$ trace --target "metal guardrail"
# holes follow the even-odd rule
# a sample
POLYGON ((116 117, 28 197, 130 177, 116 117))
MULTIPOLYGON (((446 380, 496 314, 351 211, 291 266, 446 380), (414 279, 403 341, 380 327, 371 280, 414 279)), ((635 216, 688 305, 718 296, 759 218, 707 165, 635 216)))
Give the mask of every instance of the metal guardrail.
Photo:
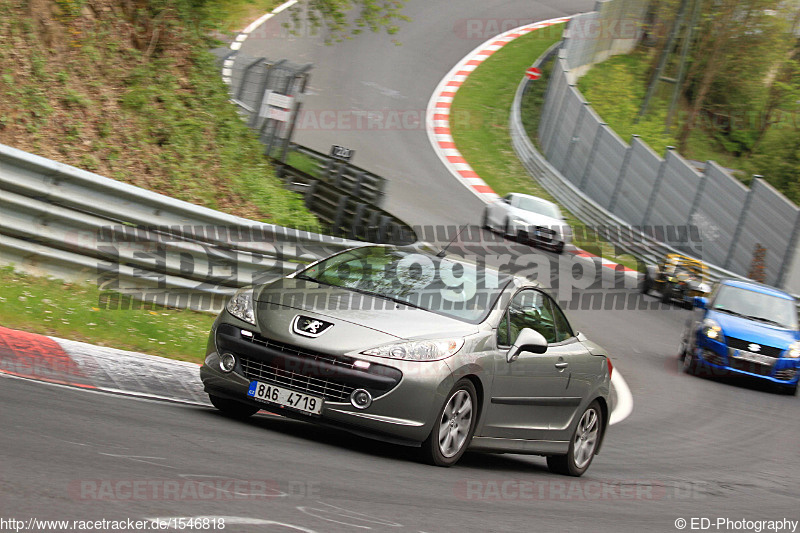
POLYGON ((214 311, 220 309, 225 300, 237 287, 278 278, 309 262, 339 250, 360 244, 355 241, 255 222, 184 202, 5 146, 0 146, 0 263, 13 264, 30 272, 73 281, 96 281, 100 288, 117 290, 126 295, 149 302, 214 311))
POLYGON ((317 215, 332 235, 363 241, 401 245, 415 244, 417 238, 414 230, 403 221, 370 203, 361 193, 360 182, 347 182, 343 179, 331 183, 310 175, 296 168, 274 161, 276 171, 288 188, 304 194, 307 208, 317 215))
MULTIPOLYGON (((668 253, 678 253, 691 256, 686 250, 679 250, 653 238, 648 234, 617 217, 588 197, 549 163, 533 144, 523 126, 521 114, 521 105, 523 97, 531 80, 525 77, 518 86, 511 109, 509 124, 513 147, 518 157, 530 175, 535 179, 566 208, 580 220, 621 250, 635 257, 645 264, 653 264, 661 260, 668 253)), ((739 274, 708 264, 710 277, 717 280, 726 277, 742 278, 739 274)), ((557 43, 533 62, 533 67, 540 67, 558 53, 561 43, 557 43)))
POLYGON ((314 159, 318 167, 317 178, 347 192, 353 196, 360 198, 363 202, 382 207, 385 196, 385 178, 377 175, 344 161, 338 160, 322 153, 303 146, 292 143, 289 149, 294 152, 300 153, 314 159))

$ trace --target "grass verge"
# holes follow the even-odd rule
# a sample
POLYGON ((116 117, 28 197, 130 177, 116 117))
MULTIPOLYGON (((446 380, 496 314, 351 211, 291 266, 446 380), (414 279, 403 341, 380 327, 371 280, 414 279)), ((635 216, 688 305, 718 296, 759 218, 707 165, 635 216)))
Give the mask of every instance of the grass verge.
MULTIPOLYGON (((592 67, 578 82, 578 88, 596 111, 623 140, 629 141, 633 134, 637 135, 659 154, 663 154, 668 146, 678 146, 676 125, 668 132, 664 130, 671 96, 672 86, 660 84, 651 101, 648 113, 636 122, 640 107, 645 97, 648 81, 648 72, 651 62, 651 51, 638 49, 630 54, 614 56, 592 67)), ((735 168, 738 164, 736 158, 721 147, 717 139, 702 128, 696 128, 691 134, 687 152, 682 156, 699 161, 714 160, 724 166, 735 168)))
POLYGON ((0 322, 4 327, 122 349, 200 363, 203 359, 209 331, 214 319, 212 315, 193 311, 162 308, 147 310, 105 310, 97 306, 102 292, 97 287, 89 284, 67 283, 57 280, 36 277, 14 271, 13 267, 1 267, 0 272, 0 322))
MULTIPOLYGON (((477 174, 501 196, 511 192, 525 193, 555 201, 553 197, 527 173, 513 150, 508 124, 509 115, 517 87, 526 69, 553 44, 561 38, 563 24, 531 32, 511 42, 493 54, 474 70, 457 92, 451 108, 451 133, 458 149, 477 174)), ((613 245, 604 241, 591 231, 575 231, 576 235, 585 237, 574 241, 576 245, 598 255, 634 269, 638 267, 637 261, 628 254, 619 254, 613 245)), ((547 80, 542 78, 536 82, 523 107, 523 121, 530 132, 535 130, 547 80)), ((574 228, 584 225, 573 215, 564 209, 570 225, 574 228)))

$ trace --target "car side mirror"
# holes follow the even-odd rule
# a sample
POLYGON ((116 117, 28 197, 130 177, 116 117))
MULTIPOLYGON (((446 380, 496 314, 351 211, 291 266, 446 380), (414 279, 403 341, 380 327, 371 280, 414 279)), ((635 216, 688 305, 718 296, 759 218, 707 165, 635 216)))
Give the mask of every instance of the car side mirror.
POLYGON ((693 299, 693 306, 696 308, 703 309, 707 309, 708 301, 706 297, 696 296, 693 299))
POLYGON ((545 353, 549 344, 544 337, 538 332, 529 328, 523 328, 520 332, 516 340, 507 353, 507 362, 510 363, 516 360, 523 351, 531 352, 538 354, 545 353))

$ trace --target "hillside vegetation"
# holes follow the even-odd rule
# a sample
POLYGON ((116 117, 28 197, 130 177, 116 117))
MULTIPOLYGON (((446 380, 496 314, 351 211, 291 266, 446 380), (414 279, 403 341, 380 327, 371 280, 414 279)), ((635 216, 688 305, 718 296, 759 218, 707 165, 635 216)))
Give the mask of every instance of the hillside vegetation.
POLYGON ((245 126, 230 103, 210 49, 215 43, 209 38, 223 1, 199 3, 183 0, 0 0, 0 143, 8 145, 177 198, 244 217, 288 226, 318 229, 317 219, 306 210, 300 197, 282 188, 253 133, 245 126))
POLYGON ((713 159, 735 170, 742 182, 749 183, 752 175, 760 175, 794 202, 800 202, 800 3, 769 0, 722 0, 710 3, 699 0, 652 0, 643 40, 631 54, 614 58, 594 66, 579 82, 579 88, 604 120, 627 141, 631 134, 638 134, 659 153, 672 144, 687 158, 700 160, 713 159), (645 96, 652 82, 652 98, 648 101, 645 96), (662 82, 665 77, 682 83, 670 84, 662 82), (681 6, 686 9, 681 23, 681 6))

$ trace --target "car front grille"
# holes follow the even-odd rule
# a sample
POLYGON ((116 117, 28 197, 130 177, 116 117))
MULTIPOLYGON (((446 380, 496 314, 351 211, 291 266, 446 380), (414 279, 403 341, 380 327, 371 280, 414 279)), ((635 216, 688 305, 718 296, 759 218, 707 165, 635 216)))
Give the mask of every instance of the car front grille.
POLYGON ((769 376, 772 372, 774 364, 764 364, 738 359, 733 357, 729 357, 729 366, 733 369, 763 376, 769 376))
POLYGON ((254 344, 259 345, 284 354, 301 357, 305 359, 310 359, 316 361, 323 361, 335 365, 351 369, 354 368, 355 359, 346 357, 339 357, 310 350, 302 349, 298 347, 272 340, 255 333, 250 337, 244 337, 254 344))
POLYGON ((780 357, 783 349, 775 347, 762 345, 758 343, 741 339, 730 337, 726 338, 729 349, 740 350, 759 353, 759 354, 775 358, 780 357), (750 346, 754 344, 758 346, 758 350, 753 350, 750 346))
POLYGON ((323 397, 326 401, 339 402, 347 402, 355 387, 339 382, 333 378, 323 377, 315 377, 291 370, 279 367, 273 364, 260 361, 243 356, 240 360, 244 374, 248 379, 287 387, 310 394, 323 397))
POLYGON ((725 362, 722 356, 710 350, 705 350, 703 353, 703 358, 710 363, 719 366, 725 366, 725 362))
POLYGON ((549 228, 542 226, 533 226, 533 233, 532 237, 542 241, 552 241, 555 236, 555 231, 549 228))

